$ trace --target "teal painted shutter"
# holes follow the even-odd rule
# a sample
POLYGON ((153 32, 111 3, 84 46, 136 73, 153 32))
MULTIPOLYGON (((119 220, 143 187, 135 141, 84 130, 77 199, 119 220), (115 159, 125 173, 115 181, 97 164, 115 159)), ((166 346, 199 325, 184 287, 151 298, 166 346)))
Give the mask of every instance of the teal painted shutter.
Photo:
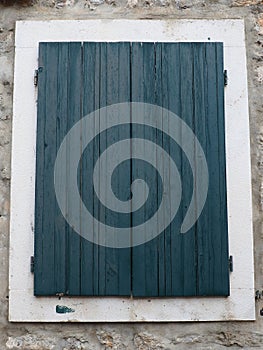
MULTIPOLYGON (((35 220, 35 256, 34 295, 52 295, 63 293, 68 295, 105 296, 109 295, 142 297, 159 296, 225 296, 229 295, 228 250, 225 163, 224 124, 223 44, 217 43, 40 43, 39 55, 38 109, 35 220), (132 107, 130 114, 131 123, 104 130, 100 130, 100 113, 93 119, 94 141, 83 150, 78 170, 78 188, 83 202, 95 219, 118 228, 135 227, 150 218, 158 208, 163 197, 162 176, 152 166, 133 157, 135 150, 131 141, 130 159, 117 168, 111 182, 115 192, 123 201, 131 199, 130 183, 137 178, 146 181, 150 190, 147 204, 131 214, 113 212, 101 203, 93 188, 92 177, 94 165, 104 151, 117 141, 136 138, 148 140, 157 144, 167 152, 176 164, 182 180, 182 199, 177 213, 170 225, 159 235, 147 243, 131 248, 110 248, 94 244, 80 236, 67 223, 60 211, 54 191, 54 166, 57 153, 63 139, 76 122, 88 114, 103 107, 129 101, 148 103, 166 108, 181 117, 196 135, 205 153, 209 172, 209 185, 207 199, 201 215, 195 224, 187 233, 181 234, 180 228, 190 203, 193 189, 193 173, 183 149, 187 139, 181 139, 182 148, 170 137, 154 128, 136 123, 132 107), (96 130, 102 131, 96 136, 96 130)), ((99 170, 107 176, 107 168, 99 170)), ((79 218, 81 222, 83 214, 80 209, 79 218)), ((82 227, 92 232, 93 227, 82 227)), ((71 203, 68 203, 68 211, 72 210, 71 203)), ((72 175, 60 174, 66 178, 72 175)), ((167 123, 164 117, 161 123, 167 123)), ((163 116, 156 114, 157 119, 163 116)), ((169 174, 170 182, 173 175, 169 174)))
MULTIPOLYGON (((131 287, 130 271, 131 253, 130 249, 115 249, 107 248, 93 244, 80 236, 67 224, 61 213, 56 200, 54 189, 54 165, 58 149, 65 135, 81 117, 102 106, 123 101, 129 101, 130 76, 129 71, 129 44, 110 45, 89 43, 84 46, 80 43, 40 43, 39 64, 41 70, 39 77, 37 144, 36 191, 35 236, 35 295, 53 295, 57 293, 63 293, 69 295, 130 295, 131 287), (116 74, 116 64, 119 70, 118 78, 116 74)), ((93 162, 98 153, 114 135, 109 131, 101 137, 95 139, 94 146, 90 147, 84 152, 81 163, 82 173, 79 179, 79 189, 82 193, 83 202, 91 205, 91 210, 100 220, 104 220, 107 213, 98 204, 95 200, 89 201, 95 194, 90 189, 88 181, 93 162)), ((94 120, 94 128, 99 124, 99 120, 94 120)), ((73 209, 69 203, 68 208, 69 212, 73 209)), ((119 175, 116 181, 122 183, 119 175)), ((65 173, 60 176, 71 176, 65 173)))

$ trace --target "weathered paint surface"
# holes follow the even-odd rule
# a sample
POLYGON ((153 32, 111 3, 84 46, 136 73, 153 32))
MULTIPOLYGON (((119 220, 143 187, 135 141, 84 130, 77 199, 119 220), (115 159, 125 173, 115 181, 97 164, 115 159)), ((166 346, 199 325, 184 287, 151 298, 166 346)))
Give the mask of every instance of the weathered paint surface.
MULTIPOLYGON (((224 88, 223 43, 75 43, 40 43, 38 90, 38 121, 36 167, 35 252, 34 295, 56 295, 59 291, 66 295, 155 297, 174 296, 229 296, 229 284, 224 129, 224 88), (90 128, 92 140, 83 151, 83 147, 78 147, 77 155, 80 159, 78 178, 79 202, 71 203, 69 197, 65 198, 67 205, 65 218, 63 218, 56 199, 53 179, 54 167, 58 150, 65 135, 71 130, 72 126, 90 113, 110 105, 130 101, 135 104, 127 106, 128 124, 118 116, 115 127, 111 126, 109 119, 123 111, 106 109, 106 127, 103 122, 102 113, 93 115, 90 128), (192 146, 193 164, 189 164, 189 160, 184 153, 189 143, 194 141, 180 133, 181 144, 176 143, 174 137, 179 133, 172 122, 176 115, 191 128, 201 145, 208 168, 207 193, 201 215, 194 226, 184 234, 180 232, 182 221, 190 207, 194 183, 199 181, 190 165, 195 169, 200 165, 200 159, 192 146), (140 236, 157 232, 153 239, 139 246, 122 248, 99 246, 85 239, 85 234, 94 231, 96 219, 106 225, 97 232, 100 236, 108 226, 120 229, 113 239, 116 243, 125 228, 134 241, 134 232, 139 224, 145 226, 140 236), (73 210, 72 206, 80 207, 81 199, 93 218, 86 224, 80 210, 76 214, 80 229, 73 231, 66 221, 73 210), (131 182, 139 179, 147 184, 149 190, 133 196, 128 206, 128 212, 119 212, 129 199, 131 182), (151 127, 147 122, 145 104, 158 105, 164 109, 155 110, 151 127), (122 201, 116 210, 113 206, 113 193, 104 194, 111 184, 116 194, 122 201), (95 177, 94 172, 95 163, 104 157, 108 162, 102 162, 95 177), (157 220, 149 226, 150 220, 158 210, 157 220), (164 217, 168 222, 164 229, 159 228, 164 217), (139 199, 140 204, 130 214, 130 208, 135 206, 139 199), (114 171, 110 171, 111 162, 115 164, 114 171), (137 105, 144 109, 140 115, 137 105), (165 116, 169 110, 175 115, 165 116), (95 180, 98 188, 94 192, 95 180), (115 152, 108 152, 114 146, 115 152), (122 160, 124 150, 126 161, 122 160)), ((64 169, 59 169, 58 186, 67 176, 69 182, 71 175, 66 172, 71 167, 69 163, 64 169)), ((83 124, 78 139, 83 137, 83 124)), ((72 155, 67 152, 68 162, 72 155)), ((202 206, 197 197, 197 205, 202 206)))

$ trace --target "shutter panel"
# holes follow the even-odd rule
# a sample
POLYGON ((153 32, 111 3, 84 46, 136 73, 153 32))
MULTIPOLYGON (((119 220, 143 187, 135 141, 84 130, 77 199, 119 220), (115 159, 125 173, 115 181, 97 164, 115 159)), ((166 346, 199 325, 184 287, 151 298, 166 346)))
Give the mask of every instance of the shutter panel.
MULTIPOLYGON (((88 43, 83 46, 79 43, 41 43, 40 47, 39 62, 41 69, 39 77, 37 152, 35 226, 35 295, 54 295, 59 292, 68 295, 130 295, 130 248, 124 249, 113 249, 93 244, 80 236, 66 223, 58 207, 54 190, 54 165, 58 149, 63 139, 72 126, 84 116, 94 110, 111 103, 116 103, 129 100, 129 49, 129 44, 109 45, 102 43, 88 43)), ((97 139, 93 148, 91 147, 83 154, 80 167, 83 169, 79 179, 79 187, 84 203, 94 196, 94 192, 91 193, 87 181, 88 170, 92 170, 90 166, 95 157, 95 153, 101 149, 107 147, 106 143, 113 137, 109 131, 104 137, 97 139)), ((99 219, 103 220, 107 214, 94 199, 92 206, 93 214, 100 215, 99 219)), ((69 168, 68 174, 61 174, 61 178, 72 176, 69 168)), ((73 205, 69 202, 68 209, 70 214, 73 205)), ((101 122, 94 119, 94 128, 101 122)), ((68 153, 69 161, 71 156, 70 145, 68 153)))
MULTIPOLYGON (((196 224, 185 234, 178 234, 180 227, 188 209, 192 194, 193 184, 191 169, 183 151, 189 140, 182 137, 180 148, 162 135, 155 134, 157 143, 171 155, 176 163, 182 177, 182 201, 176 217, 171 224, 163 233, 153 240, 143 245, 133 248, 132 253, 133 258, 132 281, 134 296, 183 296, 206 295, 229 295, 227 219, 225 165, 224 120, 223 46, 219 43, 180 43, 176 44, 158 43, 154 45, 148 43, 142 44, 132 45, 132 101, 139 101, 159 105, 175 113, 183 119, 194 132, 202 146, 206 156, 209 172, 209 189, 206 204, 196 224)), ((160 196, 158 182, 155 188, 155 197, 157 201, 160 196)), ((172 185, 173 177, 168 173, 167 177, 172 185)), ((170 170, 164 169, 164 174, 170 170)))
MULTIPOLYGON (((35 283, 35 295, 53 295, 57 293, 80 294, 80 282, 79 278, 80 268, 79 262, 80 258, 80 236, 75 234, 74 230, 65 222, 58 207, 54 190, 54 165, 58 149, 66 133, 81 117, 82 113, 81 96, 82 64, 81 43, 41 43, 39 53, 39 64, 40 68, 39 79, 38 112, 37 141, 36 192, 35 219, 35 262, 36 266, 35 283)), ((68 211, 72 210, 70 203, 68 211)), ((61 174, 62 178, 66 174, 61 174)), ((67 176, 71 176, 70 172, 67 176)))
MULTIPOLYGON (((39 57, 40 68, 38 94, 37 156, 36 173, 35 232, 35 295, 53 295, 60 293, 71 295, 101 296, 105 295, 145 297, 166 296, 229 295, 228 250, 225 167, 224 121, 223 45, 217 43, 41 43, 39 57), (63 139, 75 123, 88 114, 103 107, 129 101, 146 103, 166 108, 156 115, 156 124, 173 131, 165 114, 167 109, 179 116, 195 133, 205 153, 209 174, 209 185, 207 199, 201 215, 193 227, 186 233, 180 233, 180 228, 191 202, 194 178, 184 148, 189 142, 182 130, 179 139, 181 146, 165 133, 140 121, 136 123, 136 109, 131 106, 130 117, 132 124, 123 124, 116 128, 100 129, 103 122, 99 113, 93 121, 94 139, 91 145, 79 150, 81 156, 78 171, 78 187, 83 203, 97 220, 115 227, 131 227, 131 236, 138 225, 150 219, 161 204, 163 196, 163 178, 172 186, 176 186, 172 164, 164 167, 164 160, 155 154, 157 148, 150 149, 144 154, 154 160, 152 166, 135 156, 143 150, 132 139, 145 140, 157 144, 172 158, 182 179, 182 199, 176 215, 169 226, 153 239, 144 244, 129 248, 110 248, 94 244, 75 232, 67 223, 59 209, 54 190, 54 166, 57 153, 63 139), (110 180, 116 194, 124 201, 130 199, 130 183, 136 179, 147 181, 150 195, 143 191, 139 194, 145 205, 131 214, 116 213, 98 201, 104 186, 99 187, 98 197, 94 190, 92 181, 94 165, 105 150, 118 141, 130 139, 130 159, 119 166, 110 180), (154 169, 159 166, 159 173, 154 169)), ((160 214, 157 225, 171 215, 172 209, 168 204, 160 214)), ((85 227, 81 209, 78 219, 82 230, 94 231, 95 219, 92 227, 85 227)), ((103 166, 99 170, 99 178, 110 176, 103 166)), ((70 170, 65 174, 61 171, 61 177, 69 178, 75 174, 70 170)), ((113 117, 110 107, 107 111, 107 121, 113 117)), ((111 162, 117 161, 118 151, 112 157, 111 162)), ((173 200, 171 193, 165 193, 166 198, 173 200)), ((68 158, 73 157, 68 144, 68 158)), ((68 202, 67 211, 74 210, 68 202)), ((198 167, 198 154, 195 160, 198 167)))

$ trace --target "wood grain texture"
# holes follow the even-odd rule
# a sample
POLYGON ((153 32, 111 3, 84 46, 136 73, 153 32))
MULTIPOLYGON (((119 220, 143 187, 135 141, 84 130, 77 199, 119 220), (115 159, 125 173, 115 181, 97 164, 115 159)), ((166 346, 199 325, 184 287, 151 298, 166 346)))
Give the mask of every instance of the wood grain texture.
MULTIPOLYGON (((228 250, 226 193, 224 123, 223 45, 218 43, 44 43, 40 44, 39 65, 43 70, 39 73, 36 181, 35 239, 35 255, 36 261, 34 295, 54 295, 58 293, 88 296, 122 296, 147 297, 213 295, 229 296, 228 250), (177 114, 195 133, 203 148, 209 168, 209 187, 207 201, 199 220, 186 234, 180 234, 180 227, 190 203, 193 187, 193 173, 183 149, 190 142, 181 134, 182 148, 167 135, 154 128, 135 125, 108 129, 95 137, 91 145, 78 151, 82 155, 78 171, 78 185, 82 200, 96 218, 117 227, 131 227, 132 238, 132 227, 149 219, 165 195, 169 202, 170 194, 162 192, 162 179, 175 186, 174 177, 170 168, 162 168, 163 160, 156 157, 152 168, 133 158, 137 145, 131 147, 131 161, 117 168, 112 183, 118 194, 129 199, 130 191, 127 187, 127 178, 132 181, 138 177, 146 181, 150 189, 150 199, 143 208, 130 215, 115 213, 99 203, 92 185, 92 170, 102 152, 117 141, 137 137, 154 142, 164 149, 176 164, 182 179, 182 201, 174 220, 159 236, 140 246, 122 249, 102 247, 85 240, 68 225, 61 214, 56 201, 53 183, 54 164, 58 148, 67 132, 84 116, 100 108, 113 104, 127 101, 148 103, 161 106, 177 114), (161 165, 161 173, 154 172, 154 165, 161 165)), ((82 230, 93 230, 93 227, 85 227, 80 210, 78 219, 82 230)), ((171 215, 169 205, 159 215, 159 219, 171 215)), ((156 115, 156 124, 168 123, 163 115, 156 115)), ((94 131, 100 128, 100 116, 93 121, 94 131)), ((101 176, 109 176, 103 165, 99 170, 101 176)), ((67 177, 74 176, 70 168, 67 174, 60 174, 67 177)), ((68 157, 71 158, 71 145, 68 145, 68 157)), ((146 193, 140 193, 141 198, 146 200, 146 193)), ((129 118, 133 120, 133 109, 129 118)), ((118 152, 113 157, 118 160, 118 152)), ((72 204, 68 203, 69 213, 72 204)))

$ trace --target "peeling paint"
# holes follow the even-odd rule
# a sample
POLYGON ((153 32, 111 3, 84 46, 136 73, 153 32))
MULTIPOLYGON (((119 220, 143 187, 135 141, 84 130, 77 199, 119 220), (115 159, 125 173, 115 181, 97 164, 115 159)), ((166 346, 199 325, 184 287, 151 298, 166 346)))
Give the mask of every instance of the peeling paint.
POLYGON ((66 306, 56 305, 56 313, 63 314, 67 313, 71 313, 75 312, 75 310, 66 306))

